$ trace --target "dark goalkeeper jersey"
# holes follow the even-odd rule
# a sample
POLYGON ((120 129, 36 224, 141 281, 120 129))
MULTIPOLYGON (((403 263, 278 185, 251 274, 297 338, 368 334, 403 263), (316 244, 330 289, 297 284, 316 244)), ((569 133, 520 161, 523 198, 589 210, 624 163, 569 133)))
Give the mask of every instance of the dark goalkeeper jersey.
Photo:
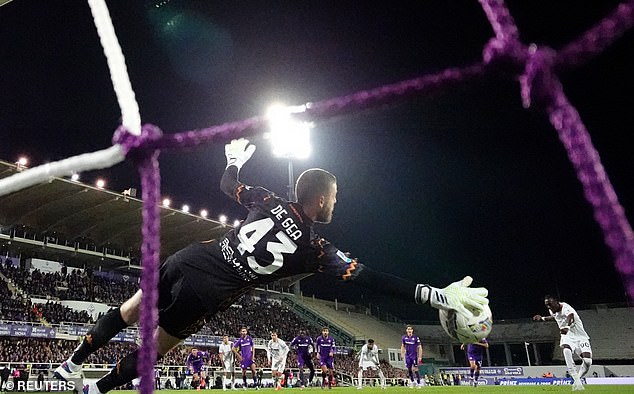
POLYGON ((302 205, 291 203, 262 187, 251 187, 237 181, 237 168, 232 166, 225 171, 221 183, 223 191, 249 210, 247 218, 220 239, 194 244, 176 253, 168 259, 178 263, 187 280, 210 311, 226 308, 243 293, 256 286, 299 274, 321 272, 345 281, 354 279, 364 266, 346 255, 313 231, 313 223, 303 212, 302 205))

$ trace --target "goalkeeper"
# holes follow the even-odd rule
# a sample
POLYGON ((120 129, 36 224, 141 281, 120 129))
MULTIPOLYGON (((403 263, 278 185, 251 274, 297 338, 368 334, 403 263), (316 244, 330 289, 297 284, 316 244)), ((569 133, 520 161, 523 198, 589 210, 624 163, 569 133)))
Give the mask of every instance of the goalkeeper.
MULTIPOLYGON (((263 187, 249 186, 239 181, 238 176, 240 169, 256 150, 246 139, 238 139, 225 146, 227 165, 219 186, 223 191, 248 210, 247 218, 219 239, 192 244, 170 256, 161 266, 159 285, 159 325, 157 332, 158 358, 203 327, 207 318, 227 308, 243 294, 253 288, 291 276, 320 272, 342 281, 353 281, 383 294, 445 310, 452 309, 469 316, 473 315, 466 307, 478 307, 488 303, 487 290, 483 288, 470 288, 471 277, 458 281, 442 289, 423 284, 416 284, 405 279, 372 270, 315 233, 313 223, 330 223, 337 198, 337 184, 335 176, 323 169, 309 169, 299 176, 296 183, 297 202, 286 201, 263 187)), ((121 330, 138 321, 141 301, 140 289, 134 296, 99 319, 70 358, 55 370, 55 376, 62 379, 75 379, 80 376, 82 363, 94 352, 104 345, 121 330)), ((130 381, 137 376, 137 350, 123 357, 112 371, 98 381, 84 387, 84 394, 103 394, 130 381)))

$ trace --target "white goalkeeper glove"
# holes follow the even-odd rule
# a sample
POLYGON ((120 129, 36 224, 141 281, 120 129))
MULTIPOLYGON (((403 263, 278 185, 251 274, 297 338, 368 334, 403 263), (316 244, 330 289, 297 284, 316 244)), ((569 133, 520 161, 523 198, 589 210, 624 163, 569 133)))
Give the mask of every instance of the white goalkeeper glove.
POLYGON ((437 309, 449 310, 453 310, 464 315, 468 318, 472 317, 473 313, 467 308, 481 310, 483 305, 488 305, 489 301, 487 298, 488 290, 482 287, 478 288, 469 288, 473 280, 470 276, 466 277, 449 285, 443 289, 436 288, 429 285, 418 284, 415 293, 415 301, 418 303, 424 303, 429 302, 431 306, 437 309))
POLYGON ((225 145, 225 154, 227 161, 226 169, 230 166, 236 166, 240 170, 244 163, 250 159, 256 149, 256 145, 251 145, 247 146, 250 142, 246 139, 242 138, 237 140, 233 140, 228 144, 225 145))

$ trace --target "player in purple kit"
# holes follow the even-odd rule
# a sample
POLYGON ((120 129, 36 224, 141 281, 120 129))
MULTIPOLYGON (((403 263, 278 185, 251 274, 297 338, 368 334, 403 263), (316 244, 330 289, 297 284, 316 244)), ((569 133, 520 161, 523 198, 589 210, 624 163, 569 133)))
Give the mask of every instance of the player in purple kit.
POLYGON ((297 355, 297 361, 299 370, 300 388, 304 388, 306 384, 311 385, 315 374, 315 370, 312 359, 312 355, 315 350, 314 343, 311 337, 307 335, 306 330, 301 330, 298 336, 295 337, 291 342, 289 346, 296 349, 297 355), (304 372, 304 367, 306 367, 310 370, 308 381, 306 383, 304 372))
MULTIPOLYGON (((477 386, 477 382, 479 378, 482 362, 483 356, 485 349, 489 347, 488 341, 484 337, 480 342, 474 343, 469 343, 466 348, 467 353, 467 357, 469 361, 470 365, 470 370, 471 386, 477 386)), ((460 349, 465 350, 465 344, 462 344, 460 349)))
MULTIPOLYGON (((248 211, 246 219, 218 239, 193 243, 169 256, 161 266, 158 293, 158 327, 156 333, 157 352, 159 359, 189 336, 199 331, 208 319, 225 310, 242 295, 256 287, 298 275, 319 273, 346 282, 351 281, 381 294, 443 310, 454 310, 469 317, 474 314, 466 307, 479 309, 488 303, 486 288, 470 288, 470 276, 455 282, 444 288, 438 288, 374 270, 342 251, 315 232, 315 223, 331 223, 337 198, 337 179, 331 172, 315 168, 304 171, 297 179, 295 187, 297 201, 288 201, 263 187, 246 185, 239 180, 240 169, 251 157, 256 148, 245 139, 237 139, 225 145, 226 167, 220 182, 220 189, 248 211)), ((141 308, 142 291, 138 290, 131 298, 99 319, 73 354, 53 372, 56 377, 66 380, 81 378, 83 363, 122 330, 138 322, 141 308)), ((130 381, 137 376, 138 349, 119 359, 108 375, 83 387, 84 394, 103 394, 130 381)))
POLYGON ((422 346, 419 337, 413 334, 414 330, 412 326, 408 325, 406 328, 406 335, 402 335, 401 354, 402 358, 405 360, 405 364, 407 368, 410 379, 410 387, 415 387, 414 379, 416 379, 416 387, 422 387, 420 377, 419 366, 422 362, 422 346))
POLYGON ((234 342, 233 351, 234 352, 242 370, 243 388, 246 391, 247 385, 246 371, 250 368, 252 373, 252 377, 256 390, 259 389, 256 374, 256 367, 253 361, 254 349, 254 345, 252 337, 249 335, 246 327, 242 327, 240 331, 240 337, 234 342))
POLYGON ((200 384, 204 379, 204 365, 205 361, 209 360, 209 356, 208 352, 199 351, 195 346, 188 355, 186 359, 185 365, 189 370, 192 375, 192 382, 197 382, 197 389, 200 389, 200 384))
POLYGON ((316 350, 318 354, 322 373, 322 390, 327 383, 329 389, 331 389, 334 381, 334 354, 336 347, 334 338, 329 335, 329 328, 325 326, 322 330, 322 334, 315 341, 316 350))

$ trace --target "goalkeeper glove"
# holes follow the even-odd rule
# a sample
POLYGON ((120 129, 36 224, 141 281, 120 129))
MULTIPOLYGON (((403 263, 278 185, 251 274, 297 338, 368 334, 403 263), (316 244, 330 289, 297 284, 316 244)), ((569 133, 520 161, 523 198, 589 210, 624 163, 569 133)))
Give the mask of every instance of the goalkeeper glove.
POLYGON ((433 307, 437 309, 449 310, 453 310, 464 315, 468 318, 472 317, 473 313, 467 307, 481 310, 483 305, 488 305, 489 301, 487 298, 488 292, 487 288, 469 288, 473 280, 470 276, 466 277, 449 285, 443 289, 436 288, 425 284, 417 284, 415 294, 415 301, 418 303, 424 303, 428 302, 433 307))
POLYGON ((247 146, 250 142, 246 139, 242 138, 237 140, 233 140, 228 144, 225 145, 225 155, 227 160, 227 164, 226 169, 230 166, 236 166, 240 170, 244 163, 250 159, 256 149, 256 145, 251 145, 247 146))

